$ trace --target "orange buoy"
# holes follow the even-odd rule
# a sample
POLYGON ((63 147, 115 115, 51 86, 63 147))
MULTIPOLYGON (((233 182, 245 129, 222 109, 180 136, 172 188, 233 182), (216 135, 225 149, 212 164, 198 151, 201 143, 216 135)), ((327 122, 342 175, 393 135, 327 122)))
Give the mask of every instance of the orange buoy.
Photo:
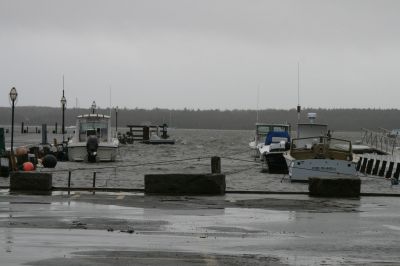
POLYGON ((27 162, 23 163, 23 170, 26 171, 31 171, 35 170, 34 165, 30 162, 27 162))

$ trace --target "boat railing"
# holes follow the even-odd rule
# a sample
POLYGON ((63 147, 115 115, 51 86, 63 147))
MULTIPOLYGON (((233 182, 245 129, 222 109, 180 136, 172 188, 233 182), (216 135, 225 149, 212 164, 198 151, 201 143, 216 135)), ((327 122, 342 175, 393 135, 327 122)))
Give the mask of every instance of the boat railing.
POLYGON ((399 140, 399 136, 398 135, 394 136, 391 136, 387 133, 391 131, 385 130, 376 131, 364 128, 362 130, 362 138, 361 143, 369 146, 385 153, 393 155, 396 149, 400 142, 399 140))

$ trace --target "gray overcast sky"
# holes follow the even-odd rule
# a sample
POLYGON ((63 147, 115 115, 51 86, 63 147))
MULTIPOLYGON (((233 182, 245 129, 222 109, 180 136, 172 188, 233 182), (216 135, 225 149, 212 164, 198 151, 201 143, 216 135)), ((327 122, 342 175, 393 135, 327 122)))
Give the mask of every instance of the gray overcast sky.
POLYGON ((24 0, 0 0, 0 106, 9 106, 8 93, 13 85, 19 92, 18 105, 59 106, 62 89, 62 75, 65 74, 65 91, 69 107, 75 106, 77 98, 79 107, 88 108, 94 99, 100 107, 109 106, 110 85, 112 89, 112 105, 121 107, 227 109, 256 108, 258 85, 260 89, 260 108, 294 108, 297 104, 297 62, 300 61, 300 102, 303 107, 363 107, 398 108, 400 96, 400 1, 378 0, 373 1, 363 0, 291 0, 128 0, 90 1, 24 0))

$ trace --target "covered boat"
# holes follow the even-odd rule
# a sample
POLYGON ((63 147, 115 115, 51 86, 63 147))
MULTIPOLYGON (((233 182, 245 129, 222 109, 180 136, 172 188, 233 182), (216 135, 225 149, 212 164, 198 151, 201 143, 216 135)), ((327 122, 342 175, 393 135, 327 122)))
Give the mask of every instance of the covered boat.
POLYGON ((288 131, 269 131, 266 137, 265 143, 258 146, 258 150, 261 158, 269 173, 278 173, 285 174, 289 172, 287 166, 286 161, 283 155, 285 151, 287 151, 290 147, 290 136, 288 131))

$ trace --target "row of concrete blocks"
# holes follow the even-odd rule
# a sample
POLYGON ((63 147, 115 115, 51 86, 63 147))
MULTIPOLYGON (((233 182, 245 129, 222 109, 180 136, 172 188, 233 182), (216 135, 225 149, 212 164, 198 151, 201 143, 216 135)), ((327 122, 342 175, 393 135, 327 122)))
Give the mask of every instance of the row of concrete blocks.
MULTIPOLYGON (((226 190, 225 175, 221 174, 153 174, 149 175, 145 175, 145 193, 157 195, 224 195, 226 190)), ((346 177, 342 176, 336 176, 334 177, 315 177, 309 179, 309 195, 321 197, 360 197, 360 192, 361 182, 359 178, 346 177)), ((28 172, 12 172, 10 178, 10 192, 20 192, 32 194, 51 194, 52 189, 52 174, 48 173, 28 172)))
POLYGON ((381 160, 371 158, 371 159, 364 157, 365 158, 361 157, 360 158, 357 164, 357 169, 360 173, 377 176, 388 178, 392 178, 399 179, 400 173, 400 163, 399 161, 396 165, 396 169, 394 172, 394 166, 395 162, 392 161, 388 163, 387 161, 383 160, 381 165, 381 160), (388 169, 386 170, 387 165, 388 165, 388 169))

